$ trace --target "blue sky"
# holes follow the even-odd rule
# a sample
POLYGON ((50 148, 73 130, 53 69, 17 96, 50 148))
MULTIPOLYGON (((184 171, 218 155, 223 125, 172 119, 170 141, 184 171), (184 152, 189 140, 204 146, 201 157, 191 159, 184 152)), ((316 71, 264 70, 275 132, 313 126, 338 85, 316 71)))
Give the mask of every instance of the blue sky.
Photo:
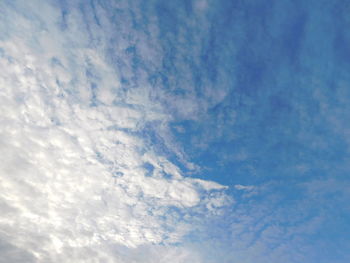
POLYGON ((350 47, 349 18, 350 4, 346 1, 297 1, 181 0, 171 1, 53 0, 5 1, 0 2, 0 155, 2 159, 0 166, 0 250, 3 262, 123 262, 263 263, 322 262, 344 263, 350 261, 350 182, 349 178, 350 108, 350 47))

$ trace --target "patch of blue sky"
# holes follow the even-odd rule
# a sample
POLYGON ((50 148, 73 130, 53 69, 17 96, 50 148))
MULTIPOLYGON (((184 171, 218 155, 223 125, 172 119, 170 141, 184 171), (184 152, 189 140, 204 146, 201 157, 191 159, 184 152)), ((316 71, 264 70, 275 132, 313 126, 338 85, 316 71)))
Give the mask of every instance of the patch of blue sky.
MULTIPOLYGON (((219 1, 211 4, 209 10, 210 28, 202 29, 200 24, 188 27, 184 18, 190 10, 178 3, 174 9, 173 4, 163 3, 157 8, 160 24, 160 35, 165 53, 161 70, 159 74, 163 76, 162 87, 170 89, 171 94, 185 96, 193 93, 198 100, 205 98, 205 86, 217 91, 226 89, 226 97, 202 110, 206 112, 198 120, 178 119, 173 122, 172 131, 194 162, 201 165, 204 170, 198 176, 232 186, 239 183, 266 187, 264 191, 271 192, 278 208, 281 212, 277 220, 289 222, 290 213, 309 213, 305 220, 296 225, 300 227, 310 219, 318 216, 322 222, 310 236, 300 233, 299 238, 312 250, 304 255, 307 262, 325 262, 331 259, 341 262, 347 258, 345 237, 349 232, 345 224, 350 215, 343 202, 349 198, 339 188, 332 194, 309 200, 312 194, 305 189, 305 184, 311 185, 315 182, 326 182, 332 178, 340 184, 348 180, 348 169, 349 148, 347 139, 349 107, 345 103, 350 97, 346 87, 349 82, 349 74, 345 71, 349 67, 348 42, 346 10, 350 8, 342 1, 330 2, 310 1, 255 1, 251 3, 240 1, 219 1), (204 31, 200 43, 190 37, 183 39, 179 32, 189 35, 204 31), (315 252, 328 243, 332 248, 324 248, 317 257, 315 252), (332 254, 333 243, 343 248, 332 254), (332 216, 337 223, 332 223, 332 216)), ((270 197, 260 194, 253 203, 263 205, 270 197)), ((266 220, 275 208, 268 206, 262 217, 266 220)), ((241 201, 243 205, 250 206, 251 199, 241 201)))

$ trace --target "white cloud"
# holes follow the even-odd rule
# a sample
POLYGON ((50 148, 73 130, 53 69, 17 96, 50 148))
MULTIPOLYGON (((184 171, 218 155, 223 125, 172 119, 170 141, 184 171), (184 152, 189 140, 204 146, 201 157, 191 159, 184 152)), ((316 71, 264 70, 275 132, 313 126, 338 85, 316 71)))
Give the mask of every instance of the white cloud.
POLYGON ((250 191, 254 189, 256 187, 252 186, 248 185, 248 186, 238 184, 233 187, 238 190, 243 190, 250 191))
POLYGON ((1 186, 0 201, 1 216, 0 221, 0 251, 7 256, 9 248, 16 252, 8 257, 9 261, 26 262, 140 262, 200 262, 200 257, 186 248, 176 248, 171 245, 182 241, 198 221, 196 216, 210 217, 229 200, 222 191, 225 187, 213 182, 183 177, 179 168, 138 135, 148 123, 167 123, 172 117, 163 110, 162 105, 151 99, 149 86, 141 86, 127 91, 123 90, 118 74, 104 59, 103 48, 89 47, 89 32, 84 27, 83 17, 73 8, 67 21, 68 29, 60 30, 61 15, 56 8, 40 1, 23 1, 11 3, 2 2, 0 46, 1 50, 0 65, 2 69, 0 73, 0 182, 1 186), (147 162, 155 168, 150 177, 144 167, 147 162), (136 253, 149 254, 148 260, 136 253), (94 99, 99 103, 92 106, 94 99), (95 96, 93 85, 97 87, 95 96))

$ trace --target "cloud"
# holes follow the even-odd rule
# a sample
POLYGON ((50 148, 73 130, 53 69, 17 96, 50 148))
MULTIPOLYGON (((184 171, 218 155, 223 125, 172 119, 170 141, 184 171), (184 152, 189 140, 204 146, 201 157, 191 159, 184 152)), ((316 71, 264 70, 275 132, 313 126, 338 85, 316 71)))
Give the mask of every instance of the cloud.
MULTIPOLYGON (((174 262, 200 262, 200 257, 186 248, 173 245, 185 242, 187 235, 201 227, 201 218, 210 218, 231 201, 224 193, 225 187, 213 182, 183 177, 181 169, 173 163, 149 135, 145 133, 147 127, 153 126, 150 132, 157 134, 172 119, 172 115, 155 99, 149 86, 144 83, 143 70, 132 72, 131 58, 124 54, 120 63, 124 64, 119 72, 108 60, 103 46, 108 36, 108 21, 92 22, 90 6, 84 4, 83 10, 73 6, 65 13, 54 4, 36 1, 24 2, 11 2, 5 1, 0 4, 4 14, 1 19, 2 28, 0 38, 1 57, 0 90, 0 154, 1 158, 0 173, 1 186, 0 201, 1 212, 0 227, 2 235, 1 251, 9 260, 20 262, 115 262, 164 262, 166 258, 174 262), (134 87, 126 86, 125 76, 137 76, 134 87), (106 31, 98 30, 98 25, 104 23, 106 31), (145 261, 145 256, 150 256, 149 261, 145 261), (151 172, 145 168, 152 167, 151 172)), ((176 143, 167 141, 170 137, 163 134, 161 138, 168 149, 176 143)), ((186 163, 186 156, 174 148, 175 153, 186 163)), ((133 43, 124 43, 120 37, 117 49, 133 43)), ((147 42, 139 46, 147 50, 147 42)), ((105 12, 101 8, 95 12, 105 12)))
POLYGON ((240 184, 234 186, 234 188, 238 190, 243 190, 250 191, 254 189, 256 187, 252 186, 249 186, 239 185, 240 184))
POLYGON ((0 252, 2 256, 1 255, 0 262, 6 263, 4 262, 35 262, 35 257, 33 257, 33 255, 29 253, 25 250, 18 247, 2 239, 2 238, 7 239, 9 238, 7 237, 1 237, 0 240, 0 252))
POLYGON ((320 8, 315 4, 280 2, 273 4, 220 1, 132 1, 86 0, 15 1, 5 0, 0 2, 0 184, 0 261, 13 262, 193 262, 203 263, 296 262, 348 262, 349 208, 348 164, 347 77, 342 53, 346 54, 341 37, 345 14, 336 17, 328 10, 339 10, 334 4, 328 8, 320 8), (204 178, 209 178, 232 185, 232 189, 204 178), (197 174, 201 179, 183 176, 197 174), (328 34, 315 30, 321 26, 328 34), (340 47, 333 53, 333 43, 340 47))

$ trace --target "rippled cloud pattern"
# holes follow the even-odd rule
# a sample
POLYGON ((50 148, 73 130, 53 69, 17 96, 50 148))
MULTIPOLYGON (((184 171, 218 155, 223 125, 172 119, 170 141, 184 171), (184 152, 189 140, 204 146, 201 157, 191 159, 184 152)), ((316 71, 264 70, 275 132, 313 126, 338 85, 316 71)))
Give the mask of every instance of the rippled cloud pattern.
POLYGON ((302 1, 174 0, 127 1, 101 0, 2 0, 0 7, 0 262, 12 263, 49 262, 188 263, 290 263, 294 262, 343 263, 350 261, 350 162, 350 88, 350 48, 349 18, 350 4, 345 1, 302 1))

